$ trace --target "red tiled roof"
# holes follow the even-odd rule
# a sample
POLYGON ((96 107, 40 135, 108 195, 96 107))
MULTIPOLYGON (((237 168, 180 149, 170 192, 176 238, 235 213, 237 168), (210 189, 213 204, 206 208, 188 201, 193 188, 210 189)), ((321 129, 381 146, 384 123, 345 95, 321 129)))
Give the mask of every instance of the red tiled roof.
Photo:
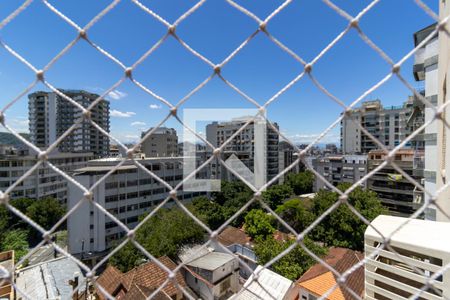
POLYGON ((244 230, 231 226, 227 226, 219 235, 218 238, 219 242, 225 246, 228 246, 233 244, 237 244, 244 245, 250 242, 251 238, 244 232, 244 230))
MULTIPOLYGON (((125 294, 121 300, 146 300, 153 293, 154 293, 155 289, 151 289, 146 287, 133 284, 130 290, 125 294)), ((157 300, 166 300, 171 299, 168 295, 160 291, 159 292, 155 294, 152 298, 152 299, 157 300)))
MULTIPOLYGON (((332 287, 337 281, 337 276, 327 268, 318 262, 317 264, 313 266, 297 281, 297 285, 305 288, 320 296, 325 285, 330 285, 325 291, 332 287), (325 276, 333 276, 335 280, 326 280, 326 283, 323 279, 326 273, 331 273, 325 276), (314 283, 319 280, 318 284, 314 283)), ((344 248, 331 248, 327 256, 323 258, 324 261, 338 272, 342 274, 363 259, 363 253, 344 248)), ((364 290, 364 267, 361 266, 349 275, 346 280, 345 285, 356 294, 362 297, 364 290)), ((344 287, 338 287, 338 288, 345 299, 354 299, 351 293, 344 287)))
POLYGON ((114 293, 115 289, 116 290, 120 283, 120 279, 122 275, 121 271, 120 271, 113 266, 109 265, 106 269, 97 279, 96 282, 99 285, 110 294, 114 293))
MULTIPOLYGON (((148 262, 131 270, 126 273, 122 273, 114 267, 110 266, 100 275, 97 281, 110 295, 114 296, 118 299, 127 299, 129 292, 133 291, 133 295, 136 295, 143 291, 151 291, 156 289, 166 281, 168 275, 166 271, 153 262, 148 262)), ((172 281, 169 281, 162 290, 167 295, 171 297, 181 293, 181 292, 172 281)), ((168 256, 163 256, 158 259, 161 263, 169 269, 173 271, 176 267, 176 265, 168 256)), ((185 282, 181 273, 178 271, 175 278, 178 284, 183 287, 187 287, 185 282)), ((103 299, 104 297, 100 291, 99 294, 100 298, 103 299)))

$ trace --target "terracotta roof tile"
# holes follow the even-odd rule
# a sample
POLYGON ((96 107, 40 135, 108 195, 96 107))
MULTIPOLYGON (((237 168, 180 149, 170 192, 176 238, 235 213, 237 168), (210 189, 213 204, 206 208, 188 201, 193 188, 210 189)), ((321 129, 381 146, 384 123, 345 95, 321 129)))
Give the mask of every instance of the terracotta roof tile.
MULTIPOLYGON (((156 289, 151 289, 146 287, 133 284, 131 288, 120 300, 146 300, 155 290, 156 289)), ((166 300, 171 299, 171 298, 162 292, 161 292, 156 293, 152 298, 152 299, 157 300, 166 300)))
MULTIPOLYGON (((113 266, 108 266, 102 274, 97 278, 96 283, 102 287, 104 289, 110 294, 112 294, 116 289, 120 283, 120 281, 122 274, 118 269, 113 266)), ((101 299, 103 299, 102 295, 101 294, 101 299)))
MULTIPOLYGON (((337 277, 327 268, 319 263, 310 268, 297 282, 298 285, 303 287, 318 295, 322 295, 323 289, 326 291, 333 286, 336 282, 337 277), (327 277, 333 276, 333 280, 327 277), (312 289, 316 286, 316 290, 312 289), (329 274, 325 276, 321 275, 329 274)), ((330 248, 328 255, 323 258, 324 261, 341 274, 343 273, 363 259, 363 254, 359 252, 343 248, 330 248)), ((350 274, 345 282, 346 286, 356 294, 362 296, 364 291, 364 267, 361 266, 350 274)), ((344 299, 354 299, 353 295, 345 287, 339 287, 337 290, 343 295, 344 299)), ((340 299, 337 294, 333 296, 339 298, 332 298, 328 297, 328 299, 340 299)))
MULTIPOLYGON (((124 274, 115 268, 109 266, 101 275, 97 280, 97 283, 101 284, 107 292, 118 299, 127 299, 125 298, 129 292, 133 291, 133 295, 138 295, 140 291, 146 290, 144 291, 154 290, 167 281, 168 273, 154 262, 148 262, 135 268, 124 274), (119 297, 118 293, 122 293, 122 289, 125 293, 119 297)), ((170 297, 182 293, 173 282, 169 281, 162 290, 165 295, 166 293, 170 297)), ((168 256, 163 256, 158 259, 161 263, 169 269, 173 271, 176 267, 176 265, 168 256)), ((177 271, 176 278, 176 282, 185 289, 187 286, 181 273, 177 271)), ((99 295, 102 300, 103 298, 100 291, 99 295)))
POLYGON ((225 246, 228 246, 233 244, 237 244, 244 245, 250 242, 251 238, 244 232, 244 230, 231 226, 227 226, 219 235, 218 238, 219 242, 225 246))
MULTIPOLYGON (((336 283, 335 277, 331 271, 329 271, 320 275, 316 277, 300 283, 300 286, 306 289, 316 295, 322 295, 328 292, 328 290, 332 288, 336 283)), ((339 288, 337 288, 329 295, 328 295, 327 299, 332 300, 343 300, 347 299, 339 288)))

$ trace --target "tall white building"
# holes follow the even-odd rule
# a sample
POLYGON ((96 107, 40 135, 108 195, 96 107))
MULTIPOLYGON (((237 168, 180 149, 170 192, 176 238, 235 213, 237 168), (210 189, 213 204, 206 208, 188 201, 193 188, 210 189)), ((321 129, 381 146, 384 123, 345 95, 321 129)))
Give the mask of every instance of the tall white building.
POLYGON ((341 148, 343 154, 367 154, 368 152, 379 148, 371 138, 363 133, 357 125, 358 123, 389 149, 393 148, 400 144, 411 132, 410 126, 408 126, 407 121, 413 109, 413 99, 410 98, 400 106, 395 106, 383 107, 380 100, 366 101, 362 103, 361 107, 352 110, 351 114, 342 119, 341 124, 341 148))
MULTIPOLYGON (((255 128, 259 128, 252 122, 243 130, 229 143, 225 147, 223 152, 223 159, 226 160, 234 154, 248 169, 254 172, 255 166, 254 162, 259 160, 255 158, 257 151, 254 150, 259 144, 264 147, 265 166, 258 166, 265 175, 267 181, 275 177, 279 172, 279 135, 267 124, 262 142, 255 137, 255 128)), ((206 139, 215 147, 219 147, 241 128, 246 124, 248 118, 238 118, 228 122, 214 122, 206 126, 206 139)), ((224 168, 217 169, 217 174, 213 174, 216 178, 220 178, 224 180, 231 180, 234 176, 224 168)), ((278 127, 276 123, 273 124, 278 127)))
MULTIPOLYGON (((424 89, 423 94, 428 101, 435 106, 437 105, 438 93, 438 55, 439 43, 438 36, 434 35, 425 45, 416 52, 413 69, 415 80, 424 82, 424 89)), ((437 133, 439 122, 435 121, 427 126, 424 131, 415 138, 421 139, 424 143, 423 175, 423 182, 425 189, 431 193, 436 192, 436 183, 438 166, 437 137, 437 133)), ((416 47, 433 32, 436 25, 434 24, 418 31, 414 35, 414 45, 416 47)), ((434 117, 434 113, 432 107, 427 107, 421 102, 421 108, 425 116, 425 122, 429 122, 434 117)), ((425 219, 436 220, 436 214, 435 207, 431 206, 425 213, 425 219)), ((429 200, 429 196, 426 192, 424 195, 426 201, 429 200)))
MULTIPOLYGON (((449 130, 442 122, 438 122, 437 125, 437 168, 436 167, 437 175, 436 187, 439 189, 449 182, 450 174, 450 144, 450 134, 449 130)), ((438 106, 449 103, 449 99, 448 91, 450 90, 450 81, 448 78, 450 74, 449 70, 450 66, 450 38, 445 34, 439 34, 439 52, 438 78, 437 82, 438 92, 438 106)), ((446 217, 450 215, 450 192, 448 188, 439 193, 437 201, 439 206, 444 212, 438 209, 436 211, 436 219, 439 221, 443 221, 450 222, 450 218, 446 217)), ((449 16, 450 16, 450 4, 449 0, 440 1, 440 16, 441 20, 449 16)), ((447 107, 444 111, 444 116, 448 123, 450 119, 450 111, 447 107)), ((448 31, 450 27, 450 21, 447 20, 446 27, 448 31)))
MULTIPOLYGON (((39 91, 29 95, 29 126, 31 142, 38 147, 44 149, 51 145, 59 137, 71 127, 76 121, 82 117, 82 111, 69 102, 54 92, 47 92, 39 91)), ((109 155, 109 138, 100 132, 87 121, 83 121, 78 127, 59 144, 57 149, 61 152, 93 152, 96 156, 103 157, 109 155)), ((110 129, 109 110, 109 102, 106 100, 101 100, 91 111, 91 119, 98 125, 108 133, 110 129)), ((99 95, 80 90, 59 90, 79 104, 86 108, 99 97, 99 95)))
MULTIPOLYGON (((131 161, 127 161, 98 185, 93 192, 93 201, 99 204, 123 223, 130 228, 134 228, 138 223, 139 217, 153 209, 169 196, 167 188, 142 170, 137 168, 131 161)), ((86 253, 100 253, 109 249, 116 241, 124 236, 125 232, 119 225, 100 211, 91 203, 85 201, 80 207, 70 215, 67 222, 68 232, 68 244, 70 253, 79 255, 86 253)), ((173 187, 177 185, 183 178, 183 157, 153 158, 136 159, 142 164, 173 187)), ((78 169, 74 175, 74 179, 85 187, 89 188, 120 162, 122 158, 106 158, 89 161, 86 167, 78 169)), ((68 209, 74 207, 83 197, 83 193, 75 184, 69 184, 69 192, 68 209)), ((179 191, 177 195, 179 199, 185 199, 189 200, 202 194, 198 192, 187 192, 179 191)), ((204 169, 198 174, 205 179, 208 171, 204 169)))

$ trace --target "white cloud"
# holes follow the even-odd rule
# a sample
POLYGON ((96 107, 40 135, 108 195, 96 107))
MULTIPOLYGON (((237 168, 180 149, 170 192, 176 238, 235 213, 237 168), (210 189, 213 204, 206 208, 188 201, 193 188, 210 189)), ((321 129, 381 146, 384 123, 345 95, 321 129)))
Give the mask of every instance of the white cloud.
POLYGON ((114 109, 110 111, 110 116, 113 117, 124 118, 128 118, 137 114, 134 112, 122 112, 114 109))
POLYGON ((124 131, 126 132, 116 131, 114 133, 114 137, 118 139, 120 142, 125 143, 135 143, 139 141, 140 140, 140 136, 132 132, 124 131))
POLYGON ((123 98, 127 96, 127 94, 118 90, 114 90, 112 91, 107 95, 111 98, 115 100, 118 100, 123 98))
MULTIPOLYGON (((19 116, 19 117, 6 118, 5 123, 6 121, 6 124, 12 127, 16 132, 23 133, 29 132, 29 122, 28 117, 23 117, 19 116)), ((0 132, 9 132, 2 126, 0 126, 0 132)))
POLYGON ((160 109, 163 107, 159 104, 151 104, 149 105, 150 109, 160 109))
POLYGON ((137 126, 141 127, 146 125, 146 124, 145 122, 137 121, 136 122, 132 122, 131 125, 132 126, 137 126))

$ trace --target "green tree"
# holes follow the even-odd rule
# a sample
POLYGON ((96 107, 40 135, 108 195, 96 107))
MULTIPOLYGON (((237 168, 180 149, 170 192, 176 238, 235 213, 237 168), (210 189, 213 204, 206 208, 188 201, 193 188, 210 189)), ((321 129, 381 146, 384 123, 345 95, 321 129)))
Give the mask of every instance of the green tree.
MULTIPOLYGON (((129 242, 120 249, 118 253, 114 254, 109 260, 109 263, 113 265, 117 268, 124 273, 140 265, 147 258, 141 252, 141 251, 134 247, 134 245, 129 242)), ((117 244, 112 247, 119 246, 117 244)))
POLYGON ((14 199, 10 201, 10 204, 16 208, 20 211, 25 214, 27 210, 36 200, 35 200, 28 198, 20 198, 18 199, 14 199))
MULTIPOLYGON (((305 200, 299 199, 292 199, 277 207, 278 208, 274 211, 285 221, 298 233, 299 233, 306 229, 315 219, 315 215, 307 208, 305 204, 305 200)), ((279 229, 282 230, 282 228, 279 229)))
MULTIPOLYGON (((322 241, 331 246, 344 247, 362 251, 364 244, 364 235, 367 225, 354 214, 346 204, 342 204, 325 218, 312 232, 314 240, 322 241)), ((375 192, 363 189, 359 187, 350 193, 348 200, 349 204, 353 205, 369 222, 381 214, 386 214, 387 210, 382 205, 375 192)), ((331 206, 338 201, 339 195, 335 192, 322 190, 318 192, 313 201, 313 211, 316 216, 320 216, 331 206)), ((342 184, 337 187, 343 191, 351 186, 348 184, 342 184)))
MULTIPOLYGON (((221 186, 221 191, 213 193, 212 197, 215 202, 222 206, 222 213, 225 220, 230 218, 243 206, 252 199, 253 193, 251 189, 241 181, 232 181, 230 182, 222 181, 221 186)), ((245 214, 240 214, 235 218, 231 224, 237 227, 243 226, 245 214)), ((256 206, 253 204, 247 209, 250 210, 256 206)))
POLYGON ((221 190, 218 192, 214 192, 212 196, 215 201, 222 206, 226 206, 228 202, 233 201, 237 199, 244 199, 247 201, 252 198, 253 194, 252 190, 244 183, 238 180, 236 181, 221 181, 221 190))
POLYGON ((19 229, 14 229, 16 230, 11 230, 4 233, 2 238, 1 245, 1 251, 15 250, 15 262, 19 261, 24 255, 26 255, 29 249, 29 245, 27 241, 28 235, 27 231, 19 229))
POLYGON ((64 215, 66 210, 63 206, 57 199, 51 198, 46 198, 44 199, 34 200, 31 205, 30 204, 26 210, 26 215, 34 221, 44 228, 48 230, 61 219, 64 215))
POLYGON ((244 228, 247 234, 248 234, 253 238, 265 238, 268 236, 272 235, 275 230, 273 226, 274 221, 274 217, 259 209, 252 209, 245 217, 245 223, 244 228))
MULTIPOLYGON (((179 208, 174 207, 170 209, 162 208, 136 231, 136 241, 145 248, 150 253, 154 256, 158 257, 166 255, 175 259, 178 252, 183 246, 190 244, 200 243, 204 241, 204 231, 192 218, 187 215, 179 208)), ((131 255, 129 253, 140 252, 133 248, 132 244, 120 250, 110 262, 125 271, 134 266, 138 265, 143 256, 138 253, 131 255)))
POLYGON ((270 187, 265 191, 262 194, 263 199, 267 205, 268 204, 272 209, 274 209, 284 201, 293 195, 293 189, 288 185, 283 184, 279 185, 274 185, 270 187))
POLYGON ((206 197, 202 195, 202 197, 195 198, 192 202, 191 208, 193 213, 201 220, 207 224, 211 229, 215 230, 223 224, 226 220, 224 216, 222 206, 206 197))
MULTIPOLYGON (((295 281, 316 262, 301 246, 296 246, 289 252, 271 266, 271 268, 277 273, 291 280, 295 281)), ((286 242, 278 241, 271 237, 266 238, 268 239, 258 239, 254 248, 256 256, 258 257, 258 263, 264 265, 293 244, 296 241, 292 240, 286 242)), ((318 245, 309 239, 305 239, 304 243, 307 248, 320 257, 324 256, 327 253, 327 249, 318 245)))
POLYGON ((303 171, 305 172, 296 173, 292 173, 287 176, 286 182, 293 190, 296 195, 299 195, 307 193, 312 193, 313 191, 313 187, 315 178, 313 173, 309 171, 303 171))
MULTIPOLYGON (((0 237, 1 237, 1 233, 5 232, 7 229, 9 225, 10 220, 10 214, 8 210, 4 205, 0 205, 0 237)), ((0 239, 1 241, 1 238, 0 239)))

